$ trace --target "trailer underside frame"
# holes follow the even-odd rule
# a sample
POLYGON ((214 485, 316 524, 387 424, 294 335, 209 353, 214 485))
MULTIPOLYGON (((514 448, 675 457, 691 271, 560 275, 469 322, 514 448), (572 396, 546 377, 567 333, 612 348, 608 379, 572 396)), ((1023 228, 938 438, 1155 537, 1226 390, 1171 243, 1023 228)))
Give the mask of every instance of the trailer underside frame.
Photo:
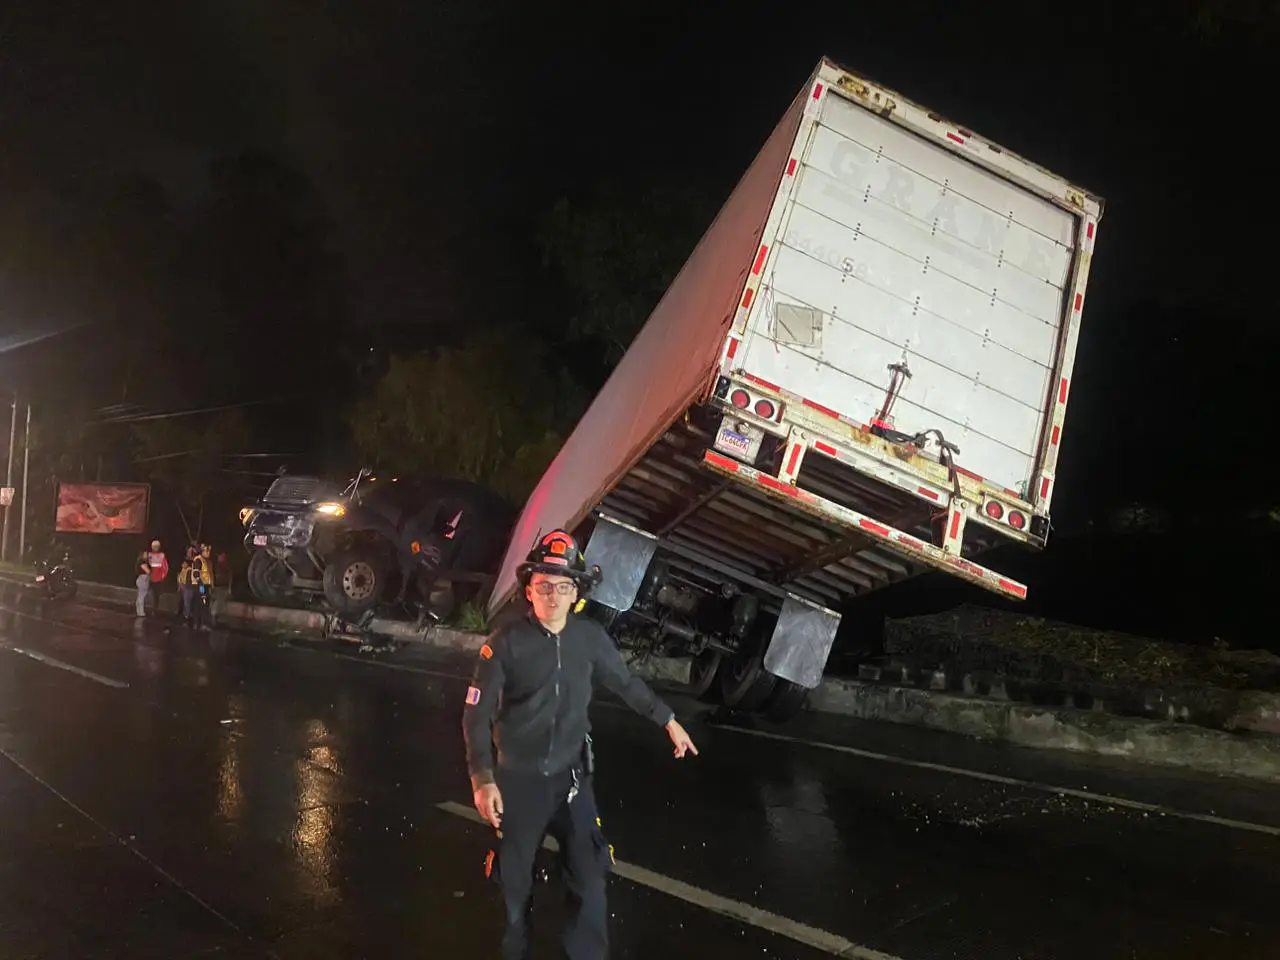
POLYGON ((948 515, 906 492, 864 476, 841 462, 818 456, 805 457, 793 484, 710 450, 712 435, 688 418, 676 423, 621 479, 599 505, 599 511, 646 531, 679 551, 672 560, 690 575, 712 581, 718 573, 732 572, 827 608, 839 609, 853 599, 935 568, 1012 597, 1025 597, 1025 587, 973 562, 969 556, 1008 540, 975 524, 968 525, 960 554, 950 554, 935 543, 948 515), (697 557, 713 561, 718 570, 700 570, 697 557))

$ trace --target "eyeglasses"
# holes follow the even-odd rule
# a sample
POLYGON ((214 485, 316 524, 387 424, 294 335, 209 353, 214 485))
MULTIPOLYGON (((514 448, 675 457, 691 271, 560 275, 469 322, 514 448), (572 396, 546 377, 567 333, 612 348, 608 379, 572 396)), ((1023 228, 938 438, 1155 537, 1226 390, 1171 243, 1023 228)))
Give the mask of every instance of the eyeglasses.
POLYGON ((549 597, 554 593, 564 596, 568 596, 577 586, 572 582, 550 582, 542 581, 532 585, 533 591, 539 595, 549 597))

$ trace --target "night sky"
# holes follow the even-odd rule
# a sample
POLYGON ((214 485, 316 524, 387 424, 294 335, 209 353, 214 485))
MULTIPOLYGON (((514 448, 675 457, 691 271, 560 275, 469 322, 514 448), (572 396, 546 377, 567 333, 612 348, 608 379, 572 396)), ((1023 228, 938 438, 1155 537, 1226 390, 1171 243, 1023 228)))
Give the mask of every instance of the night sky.
MULTIPOLYGON (((1207 490, 1245 485, 1271 395, 1267 381, 1278 338, 1270 229, 1276 213, 1270 133, 1277 17, 1244 0, 1061 4, 928 2, 732 5, 650 2, 638 6, 502 0, 322 3, 253 0, 105 3, 6 3, 0 20, 0 202, 72 217, 77 190, 99 178, 139 172, 162 182, 178 212, 207 194, 210 161, 250 147, 272 155, 310 180, 325 204, 350 275, 349 324, 362 330, 393 325, 484 327, 517 310, 537 260, 532 241, 536 221, 560 196, 581 197, 605 180, 650 185, 690 177, 722 200, 817 62, 824 54, 1106 198, 1085 315, 1054 522, 1078 531, 1118 502, 1205 498, 1207 490)), ((35 322, 2 302, 23 280, 0 262, 0 338, 35 322)), ((1229 497, 1255 510, 1272 494, 1253 483, 1251 493, 1229 497)), ((0 211, 0 244, 21 248, 0 211)))
POLYGON ((1268 245, 1247 240, 1243 226, 1264 223, 1275 201, 1261 185, 1274 160, 1258 141, 1275 76, 1259 69, 1269 44, 1199 34, 1180 3, 926 3, 736 6, 731 17, 702 4, 593 5, 551 2, 314 3, 235 0, 109 4, 76 1, 0 13, 0 113, 5 147, 0 163, 4 191, 60 190, 71 180, 113 170, 145 170, 181 197, 200 193, 210 157, 249 144, 279 156, 316 182, 340 226, 342 246, 355 262, 358 314, 366 322, 419 320, 442 304, 470 303, 481 264, 505 261, 527 222, 561 193, 587 187, 602 175, 662 180, 696 168, 727 192, 821 54, 871 77, 1106 196, 1109 203, 1091 296, 1090 328, 1128 303, 1148 297, 1236 306, 1251 319, 1274 298, 1265 289, 1268 245))

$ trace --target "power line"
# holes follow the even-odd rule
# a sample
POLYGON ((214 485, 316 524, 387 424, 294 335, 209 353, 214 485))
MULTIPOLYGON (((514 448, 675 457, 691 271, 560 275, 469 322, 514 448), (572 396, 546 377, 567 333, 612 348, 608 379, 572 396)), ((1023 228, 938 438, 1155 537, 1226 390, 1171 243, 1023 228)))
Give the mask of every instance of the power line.
POLYGON ((239 409, 248 407, 292 402, 282 398, 274 399, 249 401, 233 404, 154 414, 140 414, 101 418, 97 423, 127 423, 162 420, 239 409))

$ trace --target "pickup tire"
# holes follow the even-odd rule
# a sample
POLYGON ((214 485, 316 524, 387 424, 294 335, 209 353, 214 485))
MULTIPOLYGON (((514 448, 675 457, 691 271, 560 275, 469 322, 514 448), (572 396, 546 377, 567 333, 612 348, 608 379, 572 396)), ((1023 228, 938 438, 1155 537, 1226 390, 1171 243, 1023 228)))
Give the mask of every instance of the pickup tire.
POLYGON ((295 607, 303 605, 303 600, 291 586, 294 576, 284 562, 272 556, 264 550, 257 550, 251 554, 247 571, 247 580, 250 592, 255 599, 268 606, 285 607, 295 607))
POLYGON ((757 655, 748 658, 734 658, 722 664, 719 671, 721 691, 725 704, 731 708, 742 711, 755 711, 763 705, 772 692, 778 679, 764 668, 761 656, 757 655))
POLYGON ((325 599, 336 612, 347 618, 357 617, 376 607, 384 598, 389 577, 387 563, 382 551, 355 545, 341 551, 326 566, 323 577, 325 599))
POLYGON ((768 720, 779 723, 791 720, 802 710, 809 693, 808 689, 783 678, 777 678, 774 688, 765 703, 763 710, 764 715, 768 720))

